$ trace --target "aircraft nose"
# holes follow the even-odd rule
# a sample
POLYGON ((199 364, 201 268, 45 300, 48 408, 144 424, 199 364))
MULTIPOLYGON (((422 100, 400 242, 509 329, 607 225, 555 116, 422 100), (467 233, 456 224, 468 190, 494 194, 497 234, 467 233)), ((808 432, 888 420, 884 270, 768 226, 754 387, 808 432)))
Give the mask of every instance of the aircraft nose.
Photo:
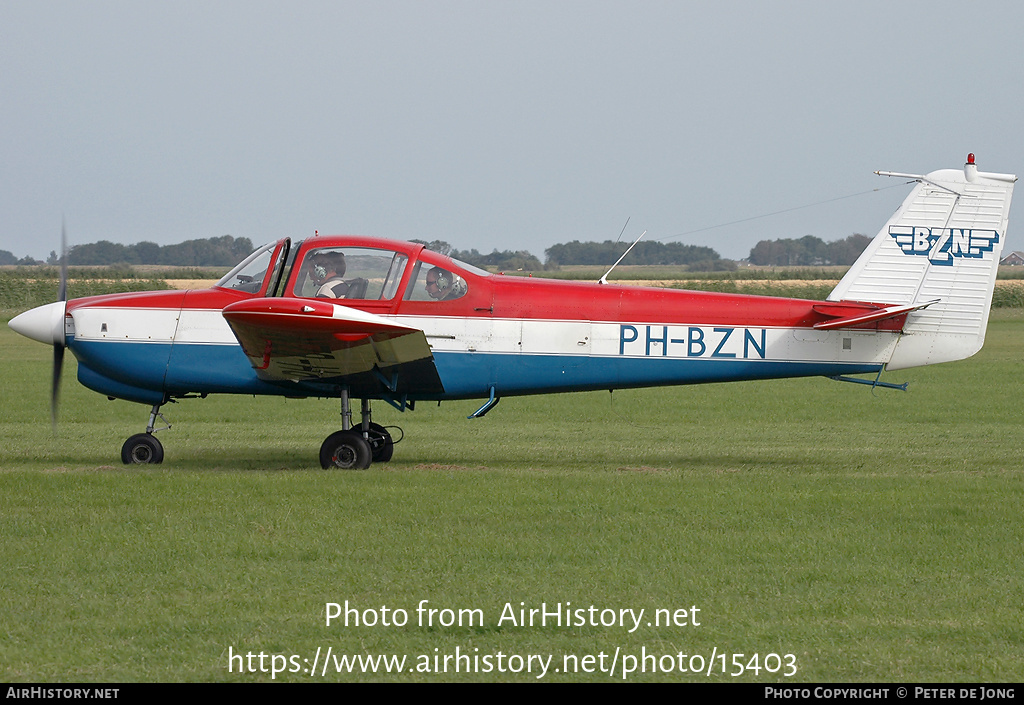
POLYGON ((18 315, 9 322, 9 326, 18 333, 31 339, 47 344, 64 344, 64 323, 66 302, 59 301, 37 307, 18 315))

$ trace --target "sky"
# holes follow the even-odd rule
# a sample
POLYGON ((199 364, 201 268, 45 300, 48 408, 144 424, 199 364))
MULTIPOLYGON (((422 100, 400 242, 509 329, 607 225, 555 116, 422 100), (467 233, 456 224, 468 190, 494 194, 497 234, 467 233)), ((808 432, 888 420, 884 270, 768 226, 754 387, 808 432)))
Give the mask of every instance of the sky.
MULTIPOLYGON (((227 235, 263 241, 340 233, 446 241, 458 249, 543 251, 559 241, 618 239, 645 238, 714 247, 723 257, 741 259, 761 239, 814 235, 828 241, 858 232, 875 235, 910 190, 903 180, 874 176, 875 169, 914 173, 961 167, 971 151, 983 171, 1024 173, 1024 59, 1019 49, 1024 2, 755 2, 496 0, 193 2, 2 0, 0 9, 0 249, 41 259, 59 246, 62 218, 72 245, 98 241, 171 243, 227 235)), ((1011 211, 1007 250, 1024 248, 1014 229, 1023 207, 1018 201, 1011 211)))

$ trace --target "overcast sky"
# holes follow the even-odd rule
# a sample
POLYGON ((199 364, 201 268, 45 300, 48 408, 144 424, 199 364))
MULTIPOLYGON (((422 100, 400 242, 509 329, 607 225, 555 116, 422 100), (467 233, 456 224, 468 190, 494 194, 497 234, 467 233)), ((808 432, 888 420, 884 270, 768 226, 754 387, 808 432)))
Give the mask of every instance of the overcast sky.
MULTIPOLYGON (((228 234, 261 242, 319 232, 446 240, 459 249, 527 249, 539 256, 556 241, 615 239, 629 217, 625 240, 640 235, 714 247, 725 257, 744 258, 758 240, 812 234, 829 241, 857 232, 875 234, 910 189, 871 172, 878 169, 919 173, 961 165, 972 150, 982 170, 1024 173, 1024 61, 1020 47, 1024 2, 788 2, 416 1, 185 2, 0 0, 0 249, 41 259, 58 246, 62 215, 72 243, 153 241, 164 244, 228 234), (853 195, 859 195, 766 218, 744 219, 853 195)), ((1008 249, 1024 249, 1014 232, 1023 213, 1019 198, 1012 212, 1008 249)))

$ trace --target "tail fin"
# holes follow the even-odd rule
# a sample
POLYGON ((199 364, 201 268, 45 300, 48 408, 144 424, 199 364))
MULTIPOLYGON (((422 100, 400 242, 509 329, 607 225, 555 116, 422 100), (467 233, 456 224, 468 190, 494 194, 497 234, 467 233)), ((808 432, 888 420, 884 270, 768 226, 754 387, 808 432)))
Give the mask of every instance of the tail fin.
POLYGON ((1000 256, 1005 239, 1015 175, 979 172, 971 154, 963 170, 939 170, 923 176, 885 172, 878 175, 911 178, 919 183, 828 297, 830 301, 858 301, 913 306, 935 303, 909 313, 887 369, 899 369, 968 358, 983 346, 1000 256))

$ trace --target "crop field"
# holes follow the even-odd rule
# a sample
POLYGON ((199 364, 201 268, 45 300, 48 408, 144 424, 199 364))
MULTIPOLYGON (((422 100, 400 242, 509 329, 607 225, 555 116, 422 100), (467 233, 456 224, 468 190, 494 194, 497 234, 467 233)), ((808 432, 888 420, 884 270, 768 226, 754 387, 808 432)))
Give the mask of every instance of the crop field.
POLYGON ((1024 310, 994 311, 984 351, 968 361, 883 375, 884 381, 911 382, 908 393, 815 379, 504 399, 485 419, 466 420, 478 403, 454 402, 403 413, 375 404, 375 421, 405 430, 392 462, 360 472, 323 471, 316 461, 320 442, 340 425, 337 401, 210 396, 164 407, 173 428, 159 434, 167 452, 163 466, 125 467, 118 461, 121 442, 146 426, 148 408, 95 395, 76 383, 73 357, 67 357, 56 433, 49 417, 50 350, 0 326, 0 508, 0 681, 564 681, 915 682, 1024 680, 1024 376, 1024 310))

